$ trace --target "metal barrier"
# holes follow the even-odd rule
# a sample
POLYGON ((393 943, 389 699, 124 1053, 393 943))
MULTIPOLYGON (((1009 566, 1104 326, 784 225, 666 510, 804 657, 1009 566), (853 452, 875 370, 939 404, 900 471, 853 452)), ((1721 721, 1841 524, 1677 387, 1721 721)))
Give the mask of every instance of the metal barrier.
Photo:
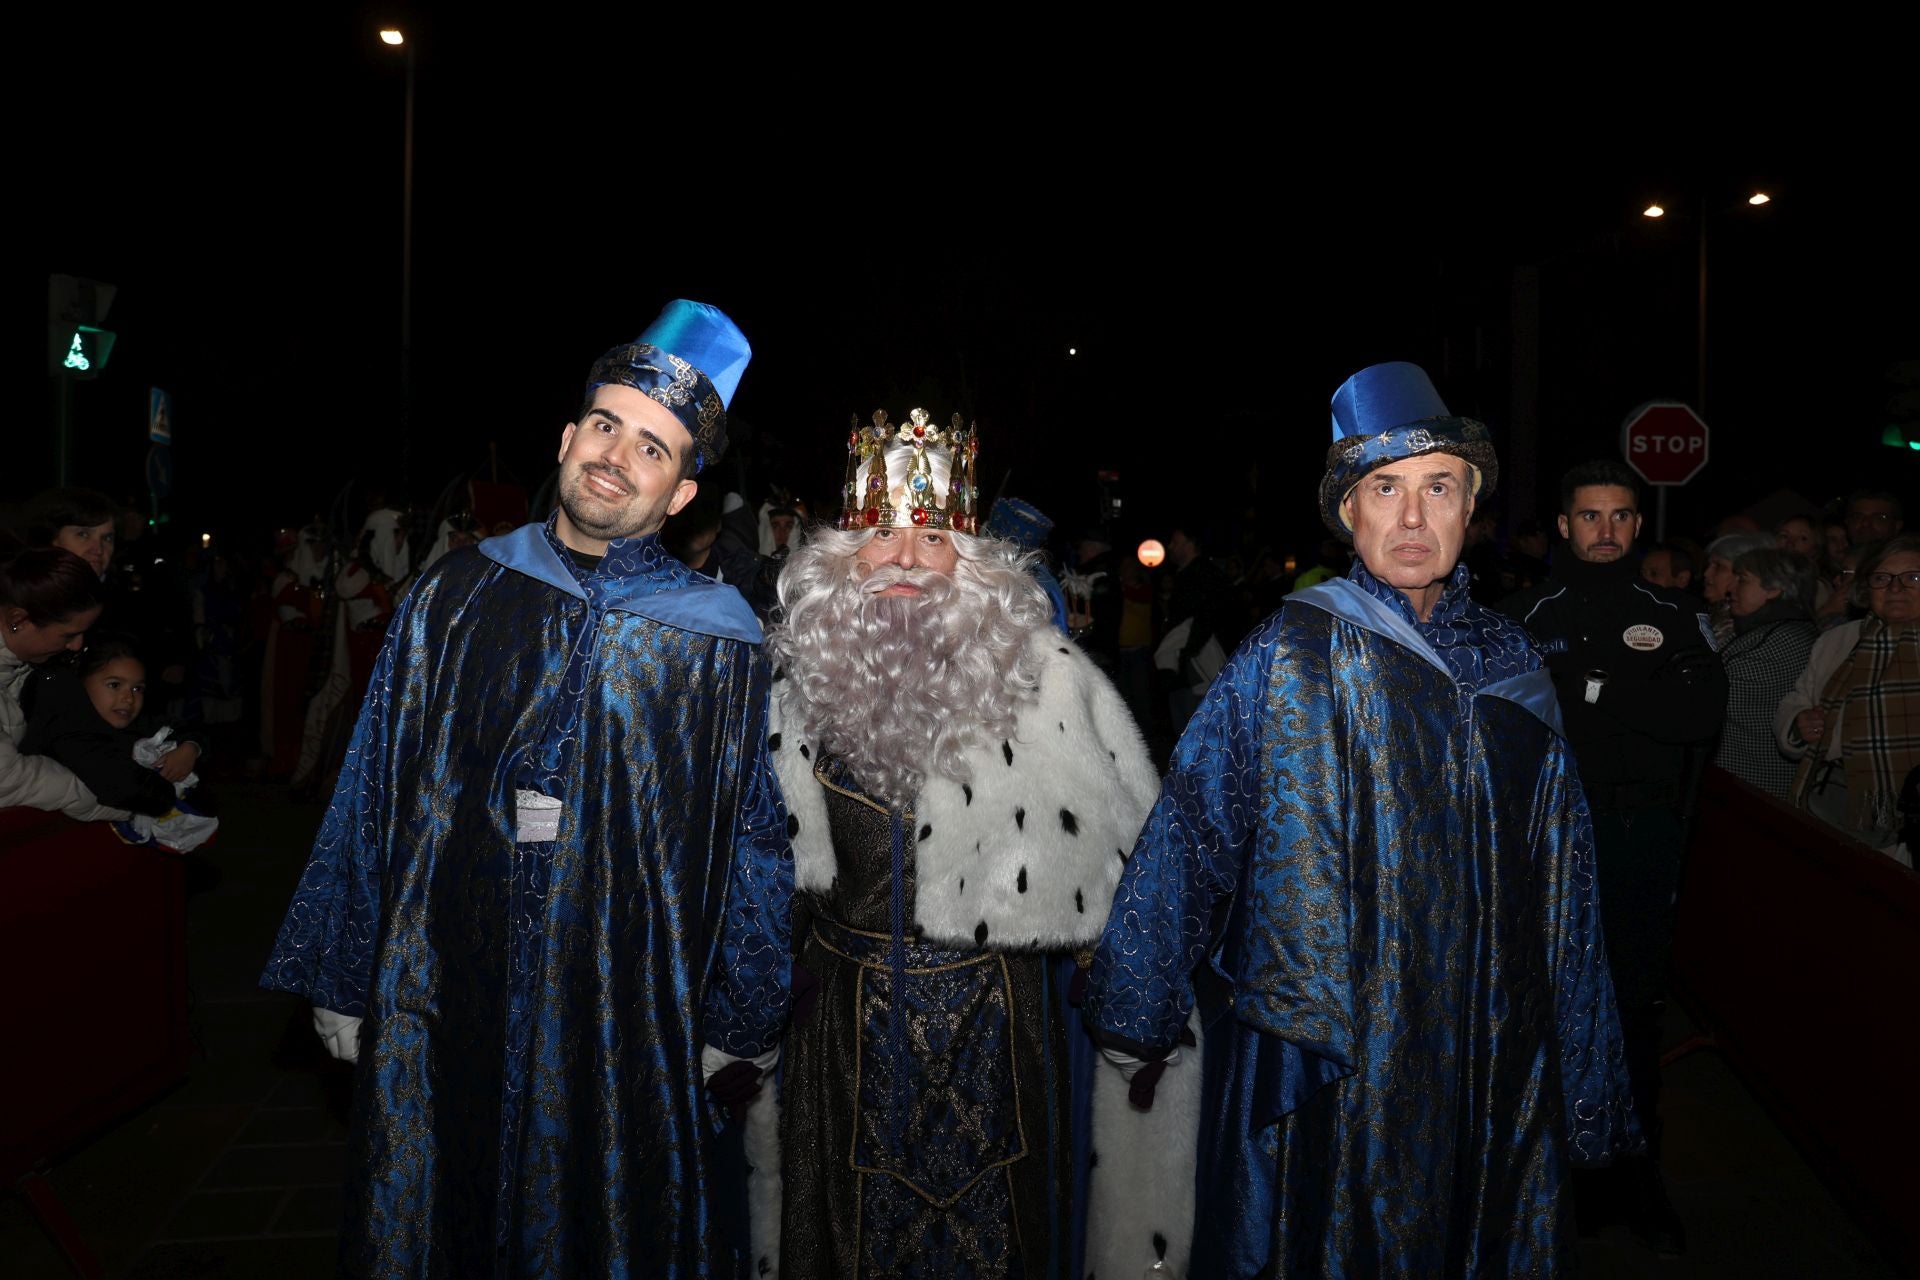
POLYGON ((1775 1119, 1897 1263, 1920 1275, 1920 1163, 1912 1151, 1920 1132, 1920 1092, 1914 1069, 1920 1058, 1920 873, 1716 769, 1707 769, 1677 913, 1673 981, 1682 1003, 1775 1119))

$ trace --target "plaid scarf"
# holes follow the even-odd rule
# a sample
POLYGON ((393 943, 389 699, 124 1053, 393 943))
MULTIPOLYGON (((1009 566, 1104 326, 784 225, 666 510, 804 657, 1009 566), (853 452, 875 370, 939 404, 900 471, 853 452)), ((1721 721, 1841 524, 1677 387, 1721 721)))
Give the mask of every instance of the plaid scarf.
MULTIPOLYGON (((1848 824, 1856 830, 1889 830, 1899 827, 1898 799, 1907 774, 1920 764, 1920 627, 1895 631, 1875 617, 1865 620, 1857 646, 1833 673, 1823 691, 1821 704, 1828 725, 1839 723, 1848 801, 1848 824)), ((1826 752, 1816 750, 1802 762, 1794 787, 1794 802, 1804 809, 1811 782, 1826 752)))

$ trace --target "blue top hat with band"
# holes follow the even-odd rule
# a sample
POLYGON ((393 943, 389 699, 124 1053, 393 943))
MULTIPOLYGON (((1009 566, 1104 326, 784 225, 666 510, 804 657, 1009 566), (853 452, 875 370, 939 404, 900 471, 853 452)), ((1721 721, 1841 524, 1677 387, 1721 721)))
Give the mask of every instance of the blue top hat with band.
POLYGON ((611 384, 630 386, 666 407, 688 429, 696 450, 696 472, 716 460, 725 450, 725 413, 751 356, 751 346, 734 321, 711 305, 681 299, 669 303, 634 343, 617 347, 603 355, 590 372, 585 394, 589 397, 601 386, 611 384))
POLYGON ((1471 468, 1475 498, 1491 493, 1497 481, 1498 463, 1487 428, 1481 422, 1451 415, 1424 370, 1410 362, 1389 362, 1368 367, 1351 376, 1336 392, 1332 401, 1332 443, 1319 493, 1322 519, 1337 535, 1350 539, 1352 531, 1339 510, 1344 499, 1366 474, 1389 463, 1430 453, 1445 453, 1462 458, 1471 468))

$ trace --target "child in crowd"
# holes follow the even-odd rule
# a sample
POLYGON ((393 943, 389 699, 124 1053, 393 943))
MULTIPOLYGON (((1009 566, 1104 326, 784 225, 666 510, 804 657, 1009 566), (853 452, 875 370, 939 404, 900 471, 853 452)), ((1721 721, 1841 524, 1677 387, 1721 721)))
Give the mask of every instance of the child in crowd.
POLYGON ((202 751, 197 741, 171 741, 171 729, 143 718, 147 671, 133 647, 122 639, 102 637, 89 644, 74 664, 38 673, 26 698, 29 727, 19 746, 23 754, 49 755, 77 774, 102 803, 134 813, 132 821, 115 825, 122 837, 134 843, 157 843, 180 852, 190 851, 213 836, 219 822, 206 814, 199 795, 187 798, 200 781, 194 771, 202 751))

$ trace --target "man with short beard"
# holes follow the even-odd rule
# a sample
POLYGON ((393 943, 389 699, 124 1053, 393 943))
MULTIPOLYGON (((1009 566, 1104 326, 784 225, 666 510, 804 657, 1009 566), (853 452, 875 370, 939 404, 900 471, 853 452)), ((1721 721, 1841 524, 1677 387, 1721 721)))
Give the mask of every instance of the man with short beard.
MULTIPOLYGON (((1666 1192, 1659 1166, 1661 1127, 1658 1107, 1665 1002, 1675 909, 1684 863, 1692 781, 1710 757, 1708 745, 1724 726, 1729 686, 1708 616, 1697 597, 1643 580, 1630 556, 1642 524, 1636 475, 1616 459, 1599 459, 1576 465, 1562 477, 1560 531, 1568 542, 1545 584, 1503 602, 1502 609, 1526 628, 1545 655, 1592 815, 1606 943, 1639 1119, 1648 1137, 1649 1155, 1580 1181, 1581 1220, 1591 1230, 1622 1219, 1647 1247, 1669 1257, 1685 1252, 1685 1229, 1666 1192)), ((1725 534, 1709 546, 1708 596, 1716 594, 1716 574, 1740 557, 1742 540, 1770 548, 1770 534, 1725 534)))
POLYGON ((743 1102, 771 1058, 786 1016, 791 882, 784 810, 766 753, 765 708, 770 676, 757 622, 737 592, 691 572, 662 549, 657 532, 724 448, 725 406, 750 355, 743 334, 713 307, 673 302, 635 343, 612 349, 592 368, 581 413, 560 437, 560 509, 548 520, 440 558, 396 607, 331 805, 262 981, 313 1003, 316 1029, 335 1056, 358 1061, 341 1271, 356 1276, 730 1277, 746 1273, 743 1232, 728 1227, 726 1164, 715 1149, 707 1079, 737 1086, 729 1100, 743 1102))
POLYGON ((776 1248, 773 1205, 756 1205, 756 1253, 792 1280, 834 1277, 1135 1277, 1153 1265, 1182 1267, 1191 1220, 1192 1093, 1150 1113, 1129 1109, 1119 1073, 1095 1067, 1074 1007, 1076 984, 1157 781, 1140 735, 1112 685, 1051 622, 1052 606, 1014 543, 976 536, 971 429, 933 427, 918 409, 903 427, 876 419, 853 433, 839 529, 821 529, 793 552, 779 582, 785 620, 769 636, 776 669, 771 747, 789 808, 796 878, 811 925, 800 934, 795 982, 818 981, 818 1000, 799 999, 785 1054, 782 1128, 784 1199, 776 1248))

